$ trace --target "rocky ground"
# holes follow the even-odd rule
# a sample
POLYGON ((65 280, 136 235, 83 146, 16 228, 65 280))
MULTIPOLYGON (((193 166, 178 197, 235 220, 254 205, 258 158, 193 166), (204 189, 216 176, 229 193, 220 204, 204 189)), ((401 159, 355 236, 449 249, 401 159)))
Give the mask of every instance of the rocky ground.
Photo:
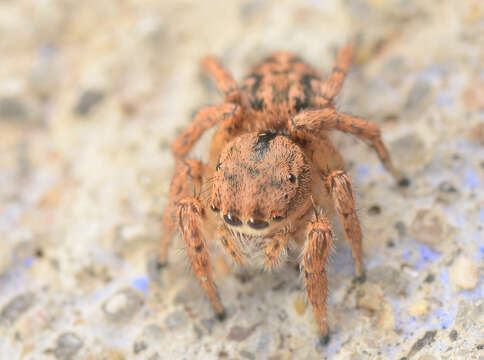
MULTIPOLYGON (((156 0, 90 1, 52 1, 4 0, 0 2, 0 349, 1 359, 415 359, 484 359, 484 264, 484 3, 480 0, 454 1, 349 0, 335 1, 164 1, 156 0), (173 167, 168 144, 200 108, 222 100, 212 83, 201 76, 198 61, 209 52, 218 55, 240 80, 252 64, 276 48, 294 51, 327 74, 338 47, 352 39, 358 45, 355 64, 338 102, 339 108, 378 122, 397 165, 413 180, 410 188, 401 190, 384 170, 369 147, 349 136, 334 135, 348 162, 357 192, 359 211, 365 231, 365 257, 369 271, 367 283, 356 286, 352 284, 353 264, 347 242, 336 241, 328 271, 330 280, 329 317, 332 340, 326 348, 318 345, 312 311, 307 306, 299 275, 291 268, 260 274, 245 282, 233 276, 222 256, 216 262, 216 279, 229 317, 220 324, 188 269, 181 241, 174 243, 170 267, 160 274, 154 265, 156 250, 160 241, 159 224, 173 167)), ((194 153, 203 159, 209 138, 204 138, 194 153)))

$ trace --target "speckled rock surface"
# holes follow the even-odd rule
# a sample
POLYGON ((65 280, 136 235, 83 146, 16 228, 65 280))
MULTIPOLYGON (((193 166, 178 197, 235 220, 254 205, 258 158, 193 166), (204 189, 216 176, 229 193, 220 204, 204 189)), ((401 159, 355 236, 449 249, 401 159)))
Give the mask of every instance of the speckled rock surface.
MULTIPOLYGON (((387 0, 295 1, 242 0, 232 1, 41 1, 0 1, 0 280, 0 352, 2 359, 233 359, 484 359, 484 261, 484 3, 480 0, 407 1, 387 0), (364 253, 369 272, 366 284, 352 284, 353 265, 347 242, 336 241, 328 271, 330 282, 329 307, 330 343, 325 347, 318 345, 312 310, 307 306, 299 274, 290 267, 275 273, 262 273, 243 282, 233 275, 221 257, 215 275, 229 317, 220 324, 188 269, 181 241, 175 241, 170 266, 160 273, 153 262, 160 239, 159 224, 173 167, 168 144, 200 108, 222 100, 211 82, 202 77, 197 63, 204 54, 216 53, 239 80, 253 63, 277 48, 295 51, 326 74, 330 69, 337 48, 351 38, 357 42, 356 63, 338 100, 338 108, 378 122, 396 163, 413 181, 409 188, 399 190, 369 147, 349 135, 333 134, 348 162, 357 193, 358 207, 365 234, 364 253)), ((203 159, 209 138, 205 137, 193 152, 203 159)))

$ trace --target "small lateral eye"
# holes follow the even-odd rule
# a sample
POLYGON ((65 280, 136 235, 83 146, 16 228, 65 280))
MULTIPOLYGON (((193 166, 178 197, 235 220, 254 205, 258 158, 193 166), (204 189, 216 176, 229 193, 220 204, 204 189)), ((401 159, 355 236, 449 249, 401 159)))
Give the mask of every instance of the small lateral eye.
POLYGON ((251 228, 259 230, 265 228, 270 225, 266 222, 267 221, 250 218, 248 222, 248 224, 251 228))
POLYGON ((214 212, 218 212, 221 210, 213 205, 210 205, 211 210, 214 212))
POLYGON ((237 217, 232 215, 229 213, 230 214, 225 214, 223 217, 226 223, 232 226, 238 226, 242 225, 242 221, 238 218, 237 217))
POLYGON ((217 163, 215 170, 217 171, 221 169, 221 163, 219 163, 221 162, 217 163))
POLYGON ((295 183, 296 179, 295 175, 291 173, 290 175, 289 173, 289 180, 291 183, 295 183))
POLYGON ((284 218, 281 216, 276 216, 271 219, 274 221, 275 221, 279 222, 283 220, 284 218))

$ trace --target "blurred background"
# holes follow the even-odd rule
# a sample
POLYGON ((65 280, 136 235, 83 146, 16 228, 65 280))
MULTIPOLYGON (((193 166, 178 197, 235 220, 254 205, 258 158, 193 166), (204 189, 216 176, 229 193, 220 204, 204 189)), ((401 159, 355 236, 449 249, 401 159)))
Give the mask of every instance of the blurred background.
MULTIPOLYGON (((484 356, 482 330, 484 307, 483 293, 484 255, 484 3, 480 0, 453 1, 449 0, 412 1, 396 0, 275 1, 263 0, 203 1, 120 0, 116 1, 43 1, 1 0, 0 5, 0 349, 1 359, 403 359, 480 359, 484 356), (244 282, 233 276, 222 256, 215 257, 216 280, 229 317, 223 324, 215 321, 211 307, 188 269, 182 243, 177 239, 172 249, 170 267, 160 273, 154 264, 160 239, 159 220, 166 202, 173 164, 168 145, 202 107, 222 101, 214 85, 201 74, 198 60, 207 53, 217 55, 239 80, 258 61, 275 49, 292 50, 327 75, 338 48, 351 39, 357 45, 355 63, 338 100, 338 108, 379 123, 395 163, 411 178, 412 186, 399 190, 369 147, 348 135, 335 134, 335 140, 349 164, 365 234, 364 252, 369 274, 365 285, 352 285, 353 266, 349 248, 344 240, 335 243, 329 269, 330 288, 328 313, 332 339, 326 348, 318 344, 312 310, 307 306, 300 277, 291 267, 272 274, 263 273, 244 282)), ((193 155, 204 159, 209 138, 204 136, 193 155)))

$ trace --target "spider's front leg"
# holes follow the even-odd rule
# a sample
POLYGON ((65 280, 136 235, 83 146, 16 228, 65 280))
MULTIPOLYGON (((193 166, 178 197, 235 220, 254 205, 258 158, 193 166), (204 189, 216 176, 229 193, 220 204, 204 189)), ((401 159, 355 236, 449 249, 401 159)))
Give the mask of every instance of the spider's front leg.
POLYGON ((361 282, 365 280, 365 275, 364 264, 362 258, 362 233, 358 217, 355 208, 354 196, 350 179, 346 172, 342 170, 335 170, 326 175, 324 179, 327 190, 333 198, 333 202, 344 229, 345 235, 351 246, 352 253, 355 263, 356 281, 361 282))
POLYGON ((224 103, 205 108, 199 111, 186 130, 181 133, 173 142, 171 145, 171 149, 175 159, 179 160, 183 159, 203 133, 210 128, 223 120, 228 120, 236 122, 242 115, 242 108, 236 104, 224 103))
POLYGON ((162 219, 162 242, 159 251, 159 268, 164 267, 167 263, 168 251, 176 229, 177 223, 177 211, 180 200, 194 193, 200 193, 202 182, 204 165, 201 161, 190 159, 178 161, 175 170, 170 186, 169 197, 169 201, 164 212, 162 219))
POLYGON ((303 251, 302 264, 302 269, 304 272, 305 285, 307 292, 308 298, 312 306, 316 321, 318 325, 320 337, 320 342, 324 345, 328 343, 329 339, 329 334, 327 320, 327 305, 326 305, 328 290, 326 268, 326 262, 328 257, 333 236, 332 228, 328 219, 322 215, 315 215, 307 229, 307 240, 303 251))
POLYGON ((225 311, 220 302, 218 294, 212 276, 212 268, 207 244, 203 234, 202 220, 205 215, 202 205, 199 199, 191 197, 187 197, 180 201, 177 214, 178 220, 178 229, 186 245, 187 252, 193 272, 198 279, 202 288, 212 305, 216 313, 219 320, 225 319, 225 311))
POLYGON ((360 138, 371 142, 380 160, 387 169, 395 178, 400 186, 409 186, 409 180, 402 175, 399 170, 394 167, 387 149, 383 142, 381 135, 381 131, 378 125, 372 122, 338 112, 334 109, 329 107, 320 109, 303 111, 294 117, 289 123, 289 128, 292 135, 297 138, 302 138, 316 135, 320 132, 327 131, 335 129, 352 134, 360 138))

